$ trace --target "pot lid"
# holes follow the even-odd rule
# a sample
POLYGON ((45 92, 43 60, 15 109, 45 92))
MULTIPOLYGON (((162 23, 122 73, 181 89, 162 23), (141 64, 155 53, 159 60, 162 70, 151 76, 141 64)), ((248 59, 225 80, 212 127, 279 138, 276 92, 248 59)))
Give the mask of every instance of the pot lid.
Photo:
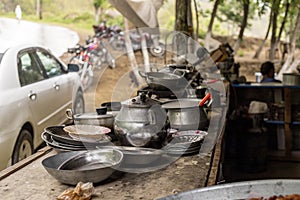
POLYGON ((177 109, 188 108, 199 107, 199 102, 202 100, 200 99, 179 99, 171 101, 170 101, 163 104, 162 107, 162 108, 167 109, 177 109))
POLYGON ((131 108, 149 108, 154 105, 159 104, 159 101, 153 99, 143 95, 141 95, 134 98, 130 99, 129 99, 125 101, 122 102, 122 106, 128 107, 131 108))
POLYGON ((102 119, 109 118, 113 118, 113 115, 111 114, 107 114, 99 115, 95 112, 91 113, 87 113, 77 114, 73 116, 75 120, 78 119, 102 119))

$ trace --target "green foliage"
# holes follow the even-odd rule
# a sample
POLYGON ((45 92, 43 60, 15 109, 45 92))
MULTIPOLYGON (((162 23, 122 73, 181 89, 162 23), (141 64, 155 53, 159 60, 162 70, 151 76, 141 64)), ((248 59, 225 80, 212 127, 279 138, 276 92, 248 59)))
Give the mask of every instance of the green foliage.
MULTIPOLYGON (((91 27, 95 24, 95 19, 94 15, 95 11, 94 2, 99 3, 100 7, 106 9, 113 9, 108 0, 100 0, 96 2, 96 0, 57 0, 42 0, 42 13, 43 19, 40 21, 36 15, 36 0, 0 0, 0 15, 15 18, 14 10, 16 5, 19 1, 23 12, 23 19, 27 20, 40 22, 42 23, 59 24, 74 27, 82 28, 88 30, 93 31, 91 27)), ((123 21, 123 16, 116 17, 112 17, 108 15, 105 15, 108 25, 112 25, 116 24, 122 27, 123 21)))
MULTIPOLYGON (((219 9, 217 14, 217 18, 222 22, 231 22, 236 24, 240 24, 243 18, 244 13, 243 12, 243 1, 233 0, 227 0, 229 1, 224 1, 223 3, 219 5, 219 9)), ((248 19, 253 19, 255 12, 255 7, 250 2, 250 7, 248 17, 248 19)))
POLYGON ((257 1, 253 4, 252 4, 254 9, 257 10, 257 13, 259 17, 260 17, 265 14, 267 13, 267 12, 271 7, 271 3, 267 0, 255 0, 257 1))
POLYGON ((117 25, 121 27, 123 27, 123 16, 120 16, 112 18, 110 16, 106 15, 103 16, 105 17, 103 18, 108 19, 107 24, 109 26, 113 25, 117 25))
POLYGON ((106 2, 106 0, 94 0, 93 3, 94 7, 97 8, 103 7, 106 2))
POLYGON ((237 53, 237 54, 239 57, 243 57, 244 55, 244 53, 240 48, 237 53))
POLYGON ((200 29, 199 32, 198 37, 202 39, 204 39, 206 34, 206 31, 202 29, 200 29))

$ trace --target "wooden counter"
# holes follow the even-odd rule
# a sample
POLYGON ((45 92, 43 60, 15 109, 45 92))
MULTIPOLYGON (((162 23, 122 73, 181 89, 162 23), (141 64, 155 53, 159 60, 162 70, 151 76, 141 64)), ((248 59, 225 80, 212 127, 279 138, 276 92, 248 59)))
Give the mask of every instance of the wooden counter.
MULTIPOLYGON (((201 187, 205 187, 208 182, 216 181, 217 171, 215 168, 218 164, 219 160, 219 153, 215 159, 212 153, 204 156, 196 155, 182 157, 170 165, 163 169, 153 172, 139 174, 131 173, 117 173, 108 180, 100 184, 95 185, 95 194, 92 199, 94 200, 99 199, 155 199, 183 191, 191 190, 201 187), (211 166, 214 166, 214 170, 211 170, 211 166)), ((63 185, 46 172, 41 163, 41 161, 47 157, 55 154, 57 152, 46 146, 33 156, 26 159, 15 165, 8 168, 0 173, 0 193, 1 199, 11 199, 15 200, 22 199, 39 200, 54 199, 67 188, 73 188, 73 186, 63 185)))

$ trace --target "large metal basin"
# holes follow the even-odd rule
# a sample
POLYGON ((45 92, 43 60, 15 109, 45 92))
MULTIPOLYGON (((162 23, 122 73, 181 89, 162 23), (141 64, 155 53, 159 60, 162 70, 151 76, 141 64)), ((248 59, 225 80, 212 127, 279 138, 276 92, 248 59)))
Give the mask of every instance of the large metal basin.
POLYGON ((114 172, 121 162, 123 158, 123 153, 118 150, 114 149, 100 149, 102 150, 82 151, 72 151, 64 153, 60 153, 53 156, 47 158, 42 161, 42 164, 48 173, 60 182, 71 185, 75 185, 79 182, 90 182, 97 183, 102 181, 108 178, 114 172))
POLYGON ((270 180, 264 180, 248 181, 225 184, 202 188, 190 191, 184 192, 169 196, 158 199, 160 200, 178 200, 176 199, 185 200, 239 200, 262 197, 268 198, 274 195, 300 194, 300 180, 288 179, 274 179, 270 180))

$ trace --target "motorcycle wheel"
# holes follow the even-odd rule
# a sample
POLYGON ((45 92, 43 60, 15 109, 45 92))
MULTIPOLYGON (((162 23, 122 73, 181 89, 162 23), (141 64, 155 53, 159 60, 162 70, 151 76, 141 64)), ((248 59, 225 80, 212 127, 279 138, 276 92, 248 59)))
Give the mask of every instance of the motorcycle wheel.
POLYGON ((88 68, 84 71, 82 71, 80 72, 85 74, 81 75, 83 74, 80 74, 81 78, 82 86, 83 84, 83 89, 84 91, 88 89, 91 85, 93 81, 93 77, 94 75, 92 67, 93 66, 89 64, 87 67, 88 68))
POLYGON ((150 49, 148 49, 151 55, 155 57, 161 57, 165 55, 166 49, 165 51, 165 46, 164 44, 160 42, 159 44, 160 45, 156 47, 152 44, 149 48, 150 49))
POLYGON ((69 63, 74 64, 76 64, 81 65, 79 56, 74 56, 70 58, 69 63))
POLYGON ((123 40, 117 37, 119 37, 117 34, 115 37, 114 35, 111 39, 110 43, 114 50, 118 51, 122 51, 125 50, 125 44, 123 40))
POLYGON ((92 51, 91 54, 90 59, 92 64, 98 69, 100 69, 103 63, 102 59, 103 55, 103 54, 102 50, 97 50, 99 51, 92 51))

